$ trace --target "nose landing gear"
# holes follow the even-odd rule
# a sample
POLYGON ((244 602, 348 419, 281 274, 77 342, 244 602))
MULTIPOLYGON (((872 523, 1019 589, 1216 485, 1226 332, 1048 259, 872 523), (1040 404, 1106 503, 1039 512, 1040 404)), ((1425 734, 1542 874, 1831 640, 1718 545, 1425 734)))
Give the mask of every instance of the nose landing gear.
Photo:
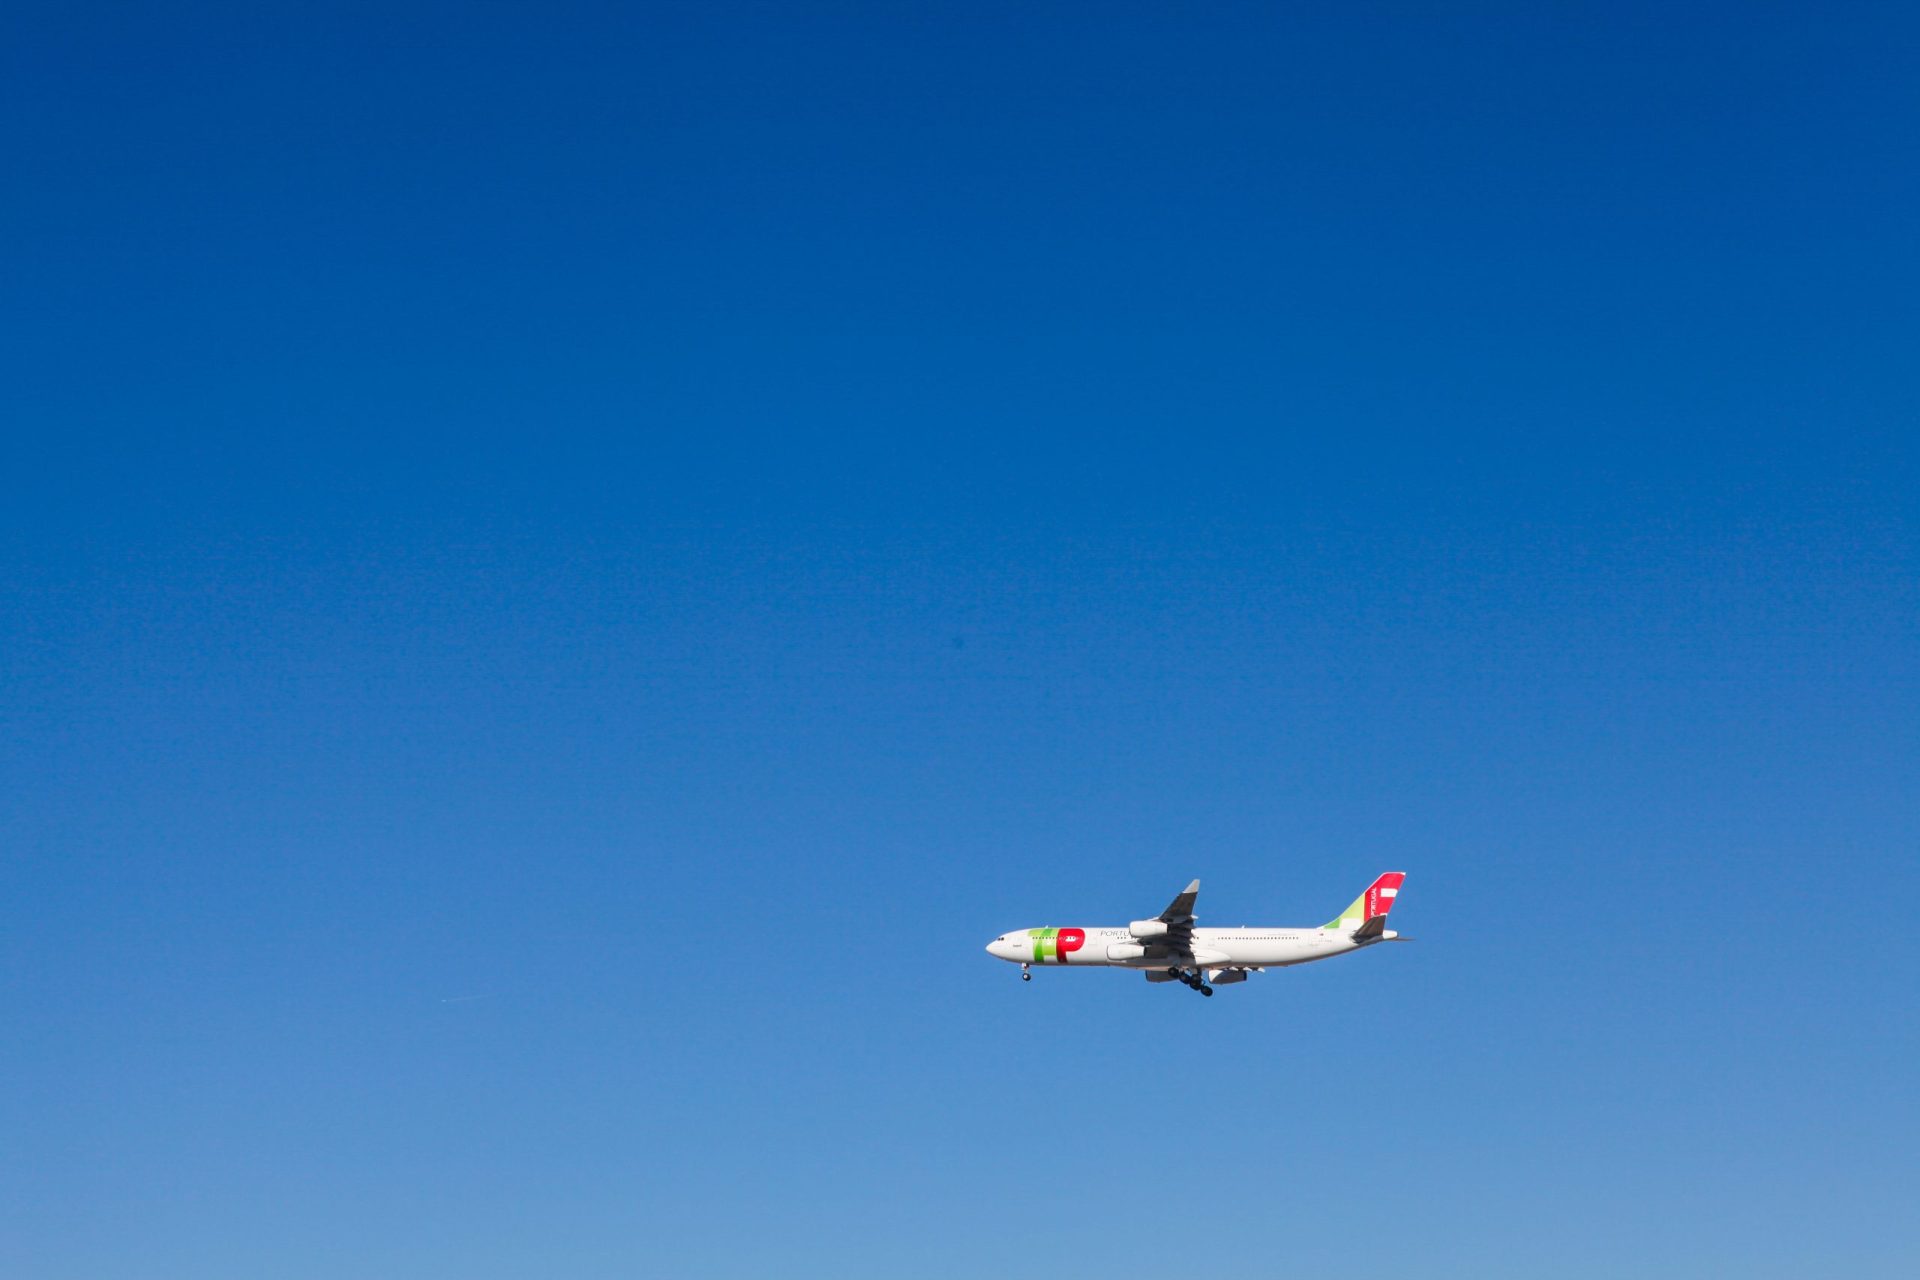
POLYGON ((1022 981, 1031 981, 1030 965, 1023 963, 1021 966, 1021 977, 1022 981))

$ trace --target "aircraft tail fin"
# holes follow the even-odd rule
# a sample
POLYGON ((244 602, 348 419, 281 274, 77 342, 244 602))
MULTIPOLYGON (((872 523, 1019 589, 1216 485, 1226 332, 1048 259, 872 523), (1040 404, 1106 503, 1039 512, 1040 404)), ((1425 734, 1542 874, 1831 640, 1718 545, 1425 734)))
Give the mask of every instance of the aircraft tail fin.
POLYGON ((1385 918, 1389 913, 1406 876, 1404 872, 1388 872, 1381 875, 1335 919, 1327 923, 1323 928, 1353 932, 1371 929, 1375 938, 1384 930, 1385 918))

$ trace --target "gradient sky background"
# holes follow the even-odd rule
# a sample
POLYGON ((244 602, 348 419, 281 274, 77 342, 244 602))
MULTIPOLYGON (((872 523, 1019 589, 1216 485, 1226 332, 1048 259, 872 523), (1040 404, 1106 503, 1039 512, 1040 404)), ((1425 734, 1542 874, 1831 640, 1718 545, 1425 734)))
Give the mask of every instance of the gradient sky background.
POLYGON ((0 1273, 45 1279, 1369 1273, 1410 1276, 1913 1275, 1920 821, 1919 26, 1910 6, 1340 5, 8 6, 0 39, 5 186, 0 519, 0 1273), (980 948, 1011 926, 1126 921, 1201 876, 1203 923, 1319 923, 1387 867, 1411 873, 1395 922, 1418 943, 1261 978, 1210 1000, 1101 971, 1018 978, 980 948))

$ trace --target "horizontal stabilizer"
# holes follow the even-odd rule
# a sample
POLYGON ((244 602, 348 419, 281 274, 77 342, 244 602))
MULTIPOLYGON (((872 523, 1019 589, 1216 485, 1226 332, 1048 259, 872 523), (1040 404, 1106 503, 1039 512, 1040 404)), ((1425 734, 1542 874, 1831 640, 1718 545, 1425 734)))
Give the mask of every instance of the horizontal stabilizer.
POLYGON ((1382 914, 1367 918, 1361 926, 1352 933, 1351 937, 1354 942, 1363 944, 1383 940, 1387 916, 1382 914))

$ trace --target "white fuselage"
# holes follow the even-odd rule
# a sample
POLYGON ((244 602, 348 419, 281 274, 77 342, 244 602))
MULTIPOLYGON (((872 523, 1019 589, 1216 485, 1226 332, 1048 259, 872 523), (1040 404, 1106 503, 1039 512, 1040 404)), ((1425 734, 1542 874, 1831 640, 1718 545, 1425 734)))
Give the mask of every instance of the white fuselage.
MULTIPOLYGON (((1139 939, 1125 926, 1017 930, 1001 936, 986 949, 998 958, 1016 963, 1047 966, 1135 968, 1149 970, 1188 966, 1225 969, 1281 967, 1319 960, 1361 949, 1371 942, 1354 942, 1350 928, 1290 927, 1194 927, 1190 953, 1175 953, 1153 939, 1139 939)), ((1397 936, 1388 930, 1381 940, 1397 936)))

